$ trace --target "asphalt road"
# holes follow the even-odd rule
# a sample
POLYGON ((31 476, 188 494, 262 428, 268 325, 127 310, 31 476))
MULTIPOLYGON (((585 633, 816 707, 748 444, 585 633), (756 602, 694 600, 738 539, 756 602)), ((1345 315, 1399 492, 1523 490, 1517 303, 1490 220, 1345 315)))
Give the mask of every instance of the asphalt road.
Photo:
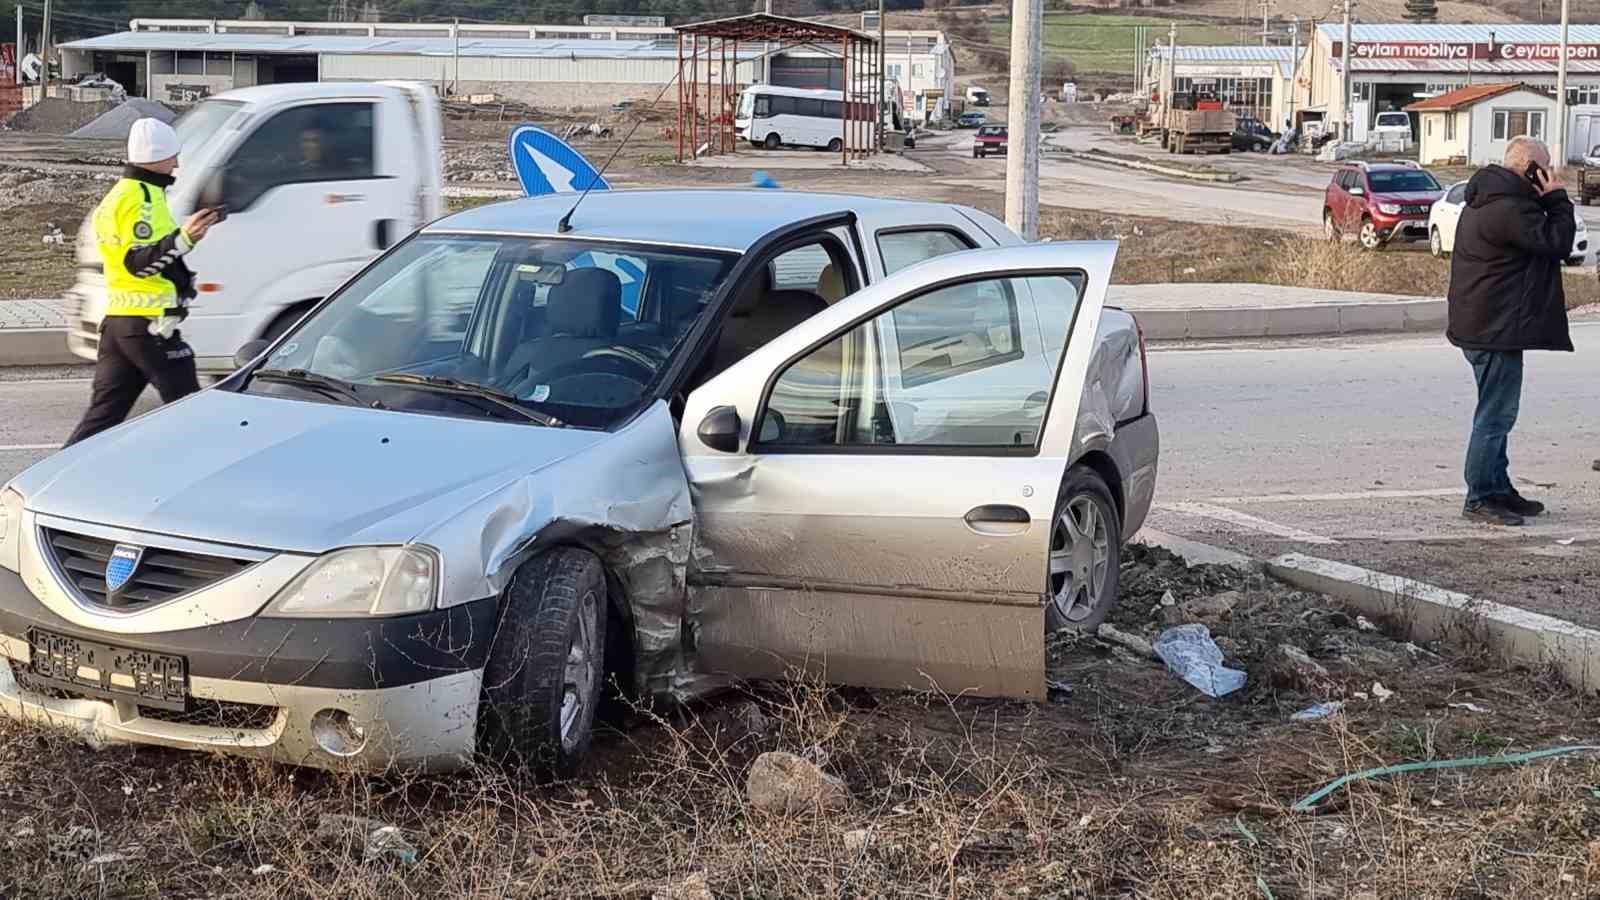
POLYGON ((1470 371, 1460 353, 1438 337, 1368 338, 1300 344, 1155 351, 1150 361, 1154 397, 1163 432, 1162 473, 1151 528, 1265 557, 1295 550, 1420 579, 1482 597, 1600 625, 1600 473, 1590 468, 1600 450, 1600 320, 1574 324, 1575 354, 1528 354, 1522 414, 1511 447, 1512 471, 1523 494, 1547 502, 1551 511, 1520 530, 1475 525, 1459 517, 1464 494, 1461 469, 1474 400, 1470 371))
MULTIPOLYGON (((1529 354, 1522 416, 1512 446, 1513 470, 1525 494, 1547 501, 1551 513, 1522 529, 1494 529, 1462 520, 1461 464, 1473 402, 1470 371, 1459 353, 1438 337, 1368 338, 1154 350, 1150 361, 1154 402, 1163 431, 1162 473, 1151 528, 1264 557, 1295 551, 1346 561, 1600 626, 1600 473, 1590 468, 1600 449, 1600 320, 1590 317, 1573 328, 1578 354, 1529 354)), ((0 381, 0 481, 57 447, 84 408, 90 384, 77 380, 0 381)), ((138 410, 154 408, 149 392, 138 410)))

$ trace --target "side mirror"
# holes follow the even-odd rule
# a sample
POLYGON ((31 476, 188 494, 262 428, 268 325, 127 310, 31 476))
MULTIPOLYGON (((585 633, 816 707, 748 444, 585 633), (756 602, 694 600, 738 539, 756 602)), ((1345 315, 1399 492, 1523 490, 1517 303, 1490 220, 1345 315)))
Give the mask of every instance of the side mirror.
POLYGON ((224 184, 225 170, 219 170, 208 177, 199 192, 197 208, 202 209, 222 206, 225 193, 224 184))
POLYGON ((271 342, 263 339, 256 339, 246 343, 239 348, 234 357, 234 364, 236 368, 242 368, 252 362, 269 348, 271 342))
POLYGON ((735 453, 739 451, 740 421, 737 410, 731 406, 719 406, 710 410, 697 428, 697 436, 704 445, 711 449, 726 453, 735 453))
POLYGON ((1348 191, 1349 195, 1358 197, 1366 195, 1363 187, 1351 187, 1348 191))

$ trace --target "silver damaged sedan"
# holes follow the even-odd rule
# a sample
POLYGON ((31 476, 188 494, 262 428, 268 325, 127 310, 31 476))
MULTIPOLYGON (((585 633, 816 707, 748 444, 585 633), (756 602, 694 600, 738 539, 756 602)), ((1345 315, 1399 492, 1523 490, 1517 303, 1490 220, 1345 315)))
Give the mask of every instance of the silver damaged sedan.
POLYGON ((957 206, 786 191, 595 192, 565 221, 571 197, 526 199, 465 211, 427 226, 383 255, 274 342, 241 349, 239 370, 218 385, 44 459, 0 490, 0 714, 74 728, 93 743, 130 742, 257 756, 330 769, 454 768, 481 752, 541 767, 569 767, 585 754, 598 707, 620 696, 685 699, 738 680, 814 671, 836 683, 1041 698, 1046 629, 1096 626, 1116 598, 1120 545, 1141 526, 1152 500, 1159 454, 1141 334, 1132 316, 1104 305, 1114 243, 1025 243, 990 215, 957 206))

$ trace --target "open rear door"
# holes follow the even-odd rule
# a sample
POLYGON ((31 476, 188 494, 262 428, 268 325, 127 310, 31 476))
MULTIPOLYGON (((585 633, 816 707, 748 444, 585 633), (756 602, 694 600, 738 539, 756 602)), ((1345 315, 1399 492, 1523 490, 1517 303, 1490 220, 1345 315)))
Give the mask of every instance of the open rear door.
POLYGON ((912 266, 837 303, 753 353, 695 391, 687 400, 680 441, 696 505, 696 558, 690 581, 703 611, 699 647, 704 668, 749 677, 773 677, 813 668, 835 682, 1028 697, 1044 695, 1044 619, 1050 530, 1115 252, 1115 243, 1046 243, 953 253, 912 266), (725 437, 736 422, 737 446, 725 437))

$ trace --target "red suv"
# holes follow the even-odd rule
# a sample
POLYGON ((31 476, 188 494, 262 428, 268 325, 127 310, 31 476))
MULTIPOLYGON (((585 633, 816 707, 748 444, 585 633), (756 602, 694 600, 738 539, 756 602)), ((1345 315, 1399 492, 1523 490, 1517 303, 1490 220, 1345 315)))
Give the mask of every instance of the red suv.
POLYGON ((1330 240, 1336 240, 1346 232, 1354 232, 1362 249, 1379 250, 1391 241, 1427 241, 1429 236, 1428 221, 1432 205, 1443 196, 1443 189, 1433 176, 1415 163, 1357 163, 1345 165, 1336 170, 1325 192, 1323 219, 1324 234, 1330 240))

